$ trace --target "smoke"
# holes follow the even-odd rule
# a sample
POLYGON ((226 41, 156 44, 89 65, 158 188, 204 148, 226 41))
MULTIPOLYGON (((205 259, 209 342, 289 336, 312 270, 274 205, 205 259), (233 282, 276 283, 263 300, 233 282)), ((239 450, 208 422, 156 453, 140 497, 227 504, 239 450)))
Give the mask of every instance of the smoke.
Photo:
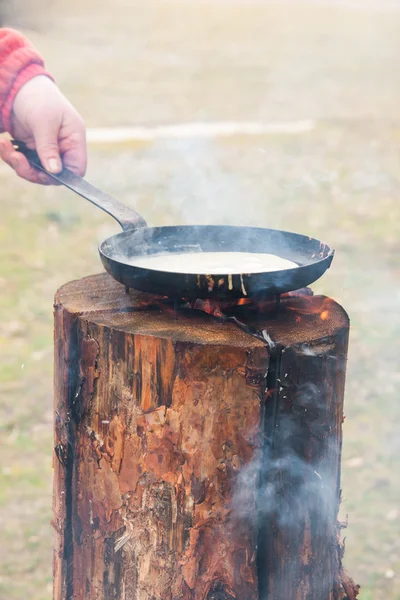
POLYGON ((306 507, 308 511, 318 513, 318 517, 324 521, 329 522, 332 518, 332 507, 335 503, 336 493, 329 484, 325 485, 329 478, 322 469, 316 470, 312 465, 308 464, 288 446, 285 453, 277 457, 269 445, 264 449, 256 453, 250 464, 243 468, 237 478, 234 496, 234 509, 239 518, 247 520, 258 529, 263 523, 266 517, 274 516, 275 522, 283 529, 298 526, 299 513, 306 507), (254 512, 254 494, 257 498, 257 508, 254 512))
POLYGON ((315 561, 320 561, 316 571, 321 578, 310 583, 312 597, 327 597, 328 591, 334 589, 332 558, 336 541, 336 523, 339 495, 337 480, 340 448, 336 432, 329 430, 329 418, 326 405, 326 396, 318 386, 310 382, 296 383, 290 387, 283 382, 275 398, 272 390, 267 390, 266 410, 263 433, 263 446, 255 454, 252 461, 240 471, 237 477, 233 500, 233 509, 237 519, 248 523, 258 534, 257 557, 260 599, 285 600, 293 595, 296 585, 312 576, 313 570, 310 565, 315 561), (254 510, 254 498, 256 498, 256 510, 254 510))
MULTIPOLYGON (((299 510, 305 505, 310 512, 318 513, 318 517, 325 521, 332 521, 332 510, 337 498, 336 486, 332 487, 332 466, 324 463, 318 465, 308 462, 300 452, 300 445, 304 444, 304 435, 302 426, 295 416, 286 414, 280 419, 279 426, 271 438, 266 438, 262 450, 257 451, 252 461, 240 471, 236 483, 234 498, 234 510, 240 517, 252 521, 252 525, 258 527, 265 517, 273 515, 280 526, 286 528, 298 523, 299 510), (253 504, 254 492, 257 497, 257 510, 250 513, 249 509, 253 504)), ((330 455, 334 458, 334 448, 330 449, 331 442, 325 441, 324 454, 330 455)))

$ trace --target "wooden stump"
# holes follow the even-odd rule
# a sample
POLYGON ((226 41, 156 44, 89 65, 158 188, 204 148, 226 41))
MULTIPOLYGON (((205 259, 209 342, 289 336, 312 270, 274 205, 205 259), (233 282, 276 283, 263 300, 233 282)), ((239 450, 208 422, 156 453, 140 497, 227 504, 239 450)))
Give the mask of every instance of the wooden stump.
POLYGON ((135 291, 126 295, 124 288, 104 274, 69 283, 58 291, 55 304, 55 441, 54 526, 56 533, 54 560, 54 600, 336 600, 356 597, 352 583, 343 579, 337 523, 344 382, 349 320, 341 307, 325 297, 290 297, 282 301, 282 310, 274 320, 255 314, 246 320, 253 331, 265 331, 265 341, 240 329, 237 325, 191 309, 182 309, 176 315, 170 305, 135 291))

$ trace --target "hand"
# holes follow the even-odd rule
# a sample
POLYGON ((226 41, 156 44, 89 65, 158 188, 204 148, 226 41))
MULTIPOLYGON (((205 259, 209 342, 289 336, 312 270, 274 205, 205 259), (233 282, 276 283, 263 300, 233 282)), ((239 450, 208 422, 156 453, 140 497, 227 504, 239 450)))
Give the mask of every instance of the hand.
MULTIPOLYGON (((26 143, 31 148, 37 151, 43 165, 49 172, 56 173, 60 172, 64 166, 82 177, 85 173, 87 161, 86 152, 86 136, 84 123, 74 108, 62 94, 54 83, 47 76, 37 76, 28 81, 19 91, 13 104, 12 125, 12 133, 15 138, 26 143)), ((14 169, 19 176, 35 183, 48 184, 55 183, 50 177, 31 166, 26 158, 20 153, 14 149, 10 141, 6 139, 0 139, 0 157, 14 169)))

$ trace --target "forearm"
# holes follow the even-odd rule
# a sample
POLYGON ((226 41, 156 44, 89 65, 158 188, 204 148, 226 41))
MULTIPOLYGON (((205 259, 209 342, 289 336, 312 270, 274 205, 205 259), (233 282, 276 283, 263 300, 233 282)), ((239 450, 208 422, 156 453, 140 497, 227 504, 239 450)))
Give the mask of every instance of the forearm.
POLYGON ((0 28, 0 132, 8 131, 11 132, 11 117, 13 102, 18 92, 24 84, 37 75, 46 75, 52 78, 45 68, 44 62, 41 56, 24 36, 15 30, 0 28))

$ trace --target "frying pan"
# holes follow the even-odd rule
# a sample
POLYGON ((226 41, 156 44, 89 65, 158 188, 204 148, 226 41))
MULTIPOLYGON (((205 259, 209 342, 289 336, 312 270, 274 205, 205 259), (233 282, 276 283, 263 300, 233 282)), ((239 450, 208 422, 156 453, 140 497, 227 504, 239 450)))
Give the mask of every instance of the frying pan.
POLYGON ((55 180, 94 204, 113 217, 120 225, 123 231, 106 239, 99 245, 99 253, 105 270, 116 280, 126 286, 150 293, 175 298, 216 298, 220 299, 275 295, 305 287, 320 278, 329 267, 335 252, 326 244, 316 239, 290 232, 254 227, 226 226, 182 226, 148 227, 142 217, 116 199, 97 189, 86 181, 65 168, 57 176, 44 169, 36 152, 28 148, 24 143, 13 140, 14 147, 26 156, 31 165, 46 173, 55 180), (185 252, 233 252, 270 253, 297 263, 297 268, 261 273, 238 273, 231 275, 224 273, 215 275, 175 273, 132 266, 128 261, 138 255, 185 252))

